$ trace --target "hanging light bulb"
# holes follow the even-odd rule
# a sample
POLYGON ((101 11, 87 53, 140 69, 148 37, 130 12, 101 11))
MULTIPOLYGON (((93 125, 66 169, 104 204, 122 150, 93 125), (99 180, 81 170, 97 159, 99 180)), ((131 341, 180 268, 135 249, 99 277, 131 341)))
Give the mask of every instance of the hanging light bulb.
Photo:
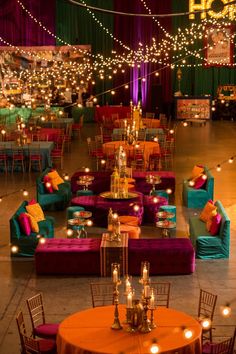
POLYGON ((84 170, 86 174, 87 173, 91 171, 90 170, 87 166, 84 170))
POLYGON ((27 190, 23 189, 22 194, 24 197, 28 196, 28 194, 29 194, 27 190))
POLYGON ((211 320, 209 318, 205 318, 201 320, 200 323, 204 331, 205 330, 206 330, 210 328, 211 326, 211 320))
POLYGON ((40 244, 45 244, 46 243, 46 239, 42 236, 40 236, 39 241, 40 244))
POLYGON ((220 310, 221 308, 221 314, 225 317, 229 317, 231 314, 231 308, 229 303, 225 304, 227 305, 221 306, 220 310))
POLYGON ((219 163, 216 168, 216 171, 219 172, 221 171, 221 167, 219 163))
POLYGON ((229 158, 228 162, 231 163, 233 163, 234 158, 232 157, 230 158, 229 158))
POLYGON ((168 195, 172 194, 172 189, 168 188, 167 187, 166 191, 168 195))
POLYGON ((18 253, 19 249, 18 246, 14 245, 12 246, 11 247, 11 252, 14 254, 18 253))
POLYGON ((87 220, 87 224, 86 222, 87 226, 91 227, 93 225, 93 221, 91 220, 87 220))
POLYGON ((69 176, 66 172, 64 175, 64 180, 67 181, 71 178, 69 176))
POLYGON ((66 232, 67 236, 69 236, 69 237, 73 235, 73 229, 67 229, 66 232))
POLYGON ((157 341, 158 340, 154 339, 153 338, 152 343, 150 347, 150 353, 152 354, 156 354, 160 352, 160 348, 158 344, 157 345, 157 341))
POLYGON ((192 330, 188 329, 189 328, 184 328, 183 330, 183 334, 186 339, 191 339, 193 335, 193 334, 192 330))
POLYGON ((139 205, 135 204, 133 207, 134 211, 137 211, 135 212, 139 211, 140 208, 139 205))

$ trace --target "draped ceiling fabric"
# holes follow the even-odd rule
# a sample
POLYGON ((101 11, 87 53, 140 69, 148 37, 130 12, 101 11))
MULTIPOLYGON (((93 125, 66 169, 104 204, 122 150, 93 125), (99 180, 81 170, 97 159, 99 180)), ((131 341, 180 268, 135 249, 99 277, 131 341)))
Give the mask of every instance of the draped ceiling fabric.
MULTIPOLYGON (((31 18, 25 12, 17 2, 16 0, 0 0, 0 35, 3 39, 11 44, 21 46, 51 45, 55 45, 55 39, 45 31, 39 27, 39 25, 31 18)), ((23 3, 36 18, 43 23, 45 27, 54 33, 55 29, 55 0, 22 0, 23 3)), ((4 46, 4 43, 0 42, 0 45, 4 46)))
MULTIPOLYGON (((127 53, 122 47, 107 34, 85 9, 70 3, 66 0, 21 0, 26 7, 46 28, 60 37, 66 42, 73 44, 91 44, 93 54, 101 53, 104 57, 110 56, 113 49, 120 53, 127 53)), ((133 99, 136 103, 141 97, 144 110, 153 110, 160 100, 167 105, 172 101, 173 93, 178 90, 178 83, 176 79, 176 69, 171 71, 169 67, 164 68, 152 63, 142 63, 139 68, 130 68, 126 66, 126 70, 124 74, 113 75, 113 80, 96 80, 96 95, 112 88, 131 81, 129 94, 123 87, 116 90, 116 95, 112 98, 110 93, 99 96, 99 103, 104 105, 108 102, 114 104, 129 104, 129 100, 133 99), (161 69, 159 78, 149 74, 154 71, 161 69), (141 81, 136 78, 146 76, 146 82, 141 81)), ((0 36, 6 41, 13 45, 26 46, 62 44, 45 31, 26 14, 16 0, 1 0, 0 15, 0 36)), ((96 16, 112 34, 132 49, 137 50, 139 42, 151 45, 152 37, 156 38, 157 43, 164 35, 162 31, 151 18, 138 17, 132 17, 94 12, 96 16)), ((199 95, 210 94, 215 97, 218 84, 236 84, 236 69, 227 67, 206 67, 197 65, 202 62, 192 56, 188 61, 193 66, 181 68, 182 72, 181 89, 182 93, 190 95, 199 95)), ((146 13, 144 6, 140 0, 86 0, 87 5, 125 12, 146 13)), ((188 1, 170 0, 161 1, 153 0, 145 1, 153 13, 188 12, 188 1)), ((171 17, 158 19, 168 33, 175 34, 179 26, 184 31, 186 27, 190 27, 191 22, 187 16, 171 17)), ((204 44, 199 40, 195 47, 200 50, 204 44)), ((0 41, 0 45, 7 45, 0 41)), ((200 51, 203 57, 204 53, 200 51)))

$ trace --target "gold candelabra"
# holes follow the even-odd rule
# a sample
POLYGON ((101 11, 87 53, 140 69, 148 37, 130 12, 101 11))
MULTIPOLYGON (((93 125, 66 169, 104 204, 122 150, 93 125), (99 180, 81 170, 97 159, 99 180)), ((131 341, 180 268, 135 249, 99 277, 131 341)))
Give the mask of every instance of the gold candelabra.
POLYGON ((120 323, 119 316, 118 306, 119 304, 119 295, 118 286, 121 285, 120 274, 120 264, 116 263, 112 263, 111 268, 112 266, 112 273, 111 271, 114 288, 113 294, 114 298, 114 304, 115 308, 114 313, 114 321, 111 327, 111 328, 115 330, 119 330, 123 328, 120 323))

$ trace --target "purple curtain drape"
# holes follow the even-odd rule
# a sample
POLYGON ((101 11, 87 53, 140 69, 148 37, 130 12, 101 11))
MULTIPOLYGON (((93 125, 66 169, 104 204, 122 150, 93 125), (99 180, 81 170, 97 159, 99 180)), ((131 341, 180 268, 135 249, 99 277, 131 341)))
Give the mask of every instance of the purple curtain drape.
MULTIPOLYGON (((4 40, 13 45, 20 46, 54 45, 55 45, 55 39, 47 32, 42 29, 21 7, 16 0, 1 0, 0 13, 0 35, 4 40)), ((44 26, 53 33, 55 32, 55 0, 21 0, 24 5, 32 14, 44 26)), ((0 41, 0 46, 6 45, 0 41)))
MULTIPOLYGON (((150 73, 159 69, 159 64, 142 63, 140 69, 135 68, 130 68, 130 79, 133 80, 137 78, 146 76, 146 82, 142 81, 140 86, 136 83, 132 83, 130 86, 130 94, 134 104, 137 100, 138 94, 137 89, 141 86, 142 106, 145 111, 153 111, 157 105, 153 101, 155 97, 155 90, 157 96, 157 87, 161 88, 163 100, 163 105, 171 101, 171 69, 168 67, 160 71, 160 75, 158 78, 153 74, 149 76, 150 73), (137 75, 137 70, 140 73, 137 75)), ((133 17, 125 16, 115 16, 114 35, 127 45, 132 49, 137 50, 140 42, 149 46, 152 44, 152 37, 155 37, 158 42, 164 35, 163 32, 151 18, 141 17, 137 16, 133 17)), ((132 13, 147 13, 141 1, 139 0, 132 1, 122 0, 114 0, 114 8, 116 11, 120 11, 132 13)), ((160 1, 150 0, 146 2, 152 13, 158 13, 162 14, 171 12, 171 0, 160 1)), ((169 18, 158 19, 167 32, 170 32, 171 26, 171 19, 169 18)), ((119 91, 119 101, 125 101, 127 93, 121 90, 119 91)), ((121 53, 125 50, 119 46, 119 44, 115 43, 116 51, 121 53)), ((117 85, 122 83, 123 78, 115 80, 117 85)))

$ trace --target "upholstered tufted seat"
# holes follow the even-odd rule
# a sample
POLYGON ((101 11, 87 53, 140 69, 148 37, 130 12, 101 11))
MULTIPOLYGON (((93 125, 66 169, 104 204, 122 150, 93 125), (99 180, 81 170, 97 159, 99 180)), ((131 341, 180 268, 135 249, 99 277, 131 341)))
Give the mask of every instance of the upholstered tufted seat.
POLYGON ((89 274, 100 275, 100 247, 101 239, 96 239, 88 238, 86 239, 54 239, 49 241, 49 240, 42 244, 38 244, 35 253, 35 258, 36 274, 80 274, 87 275, 89 274))
POLYGON ((195 271, 195 254, 194 249, 190 240, 186 238, 173 238, 171 239, 130 239, 128 249, 129 257, 128 264, 129 274, 136 275, 140 275, 140 270, 141 262, 145 260, 150 262, 150 269, 151 275, 163 275, 189 274, 195 271))

